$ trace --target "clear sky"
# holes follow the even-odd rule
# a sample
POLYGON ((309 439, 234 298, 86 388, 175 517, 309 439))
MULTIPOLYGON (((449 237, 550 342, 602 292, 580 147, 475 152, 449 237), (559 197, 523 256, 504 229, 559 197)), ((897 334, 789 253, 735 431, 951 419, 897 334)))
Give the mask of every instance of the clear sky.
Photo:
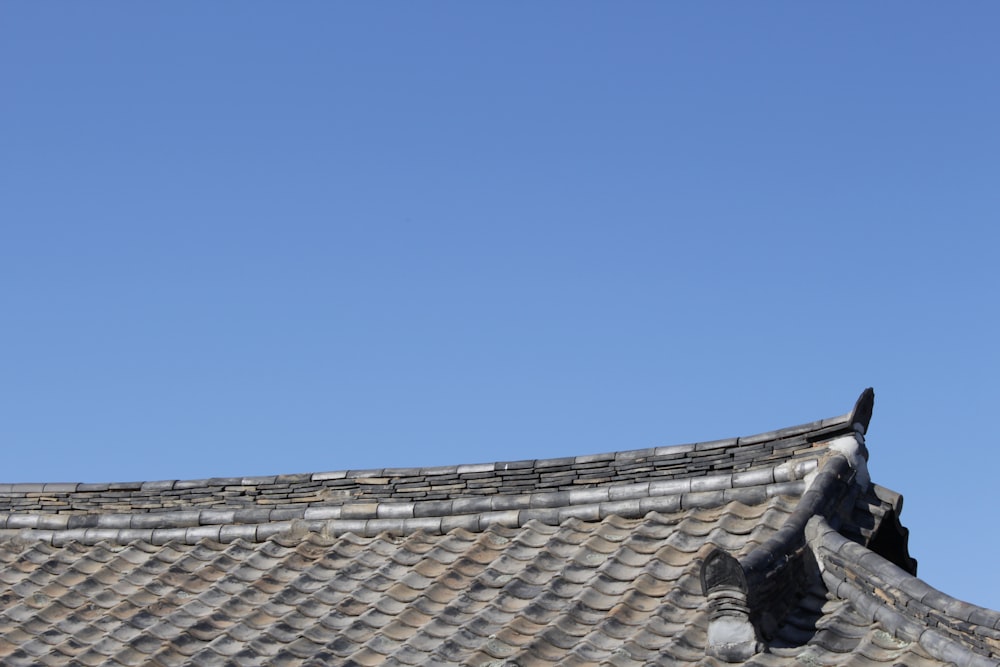
POLYGON ((876 387, 876 408, 868 440, 874 481, 904 494, 913 555, 930 584, 973 602, 1000 609, 998 550, 998 252, 1000 212, 1000 10, 995 3, 258 3, 8 3, 0 14, 0 481, 124 481, 429 465, 575 455, 749 434, 848 412, 864 386, 876 387))

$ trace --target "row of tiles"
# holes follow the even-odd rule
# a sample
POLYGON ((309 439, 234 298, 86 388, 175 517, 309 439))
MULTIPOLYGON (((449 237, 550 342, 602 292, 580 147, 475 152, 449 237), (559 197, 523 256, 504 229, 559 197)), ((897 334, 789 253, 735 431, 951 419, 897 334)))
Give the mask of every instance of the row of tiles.
MULTIPOLYGON (((0 659, 5 664, 101 665, 176 664, 514 664, 518 665, 692 663, 703 660, 707 614, 698 578, 701 557, 710 545, 743 554, 778 530, 794 505, 793 499, 776 497, 755 506, 737 505, 629 520, 613 516, 597 522, 570 520, 556 527, 533 522, 517 529, 497 527, 478 533, 457 530, 443 536, 420 533, 400 538, 288 534, 259 544, 235 543, 96 545, 7 544, 0 548, 0 659)), ((817 618, 815 604, 804 612, 808 624, 829 624, 829 631, 801 639, 809 650, 838 658, 859 655, 872 628, 837 615, 844 603, 823 601, 817 618)), ((775 651, 773 659, 794 660, 775 651)))

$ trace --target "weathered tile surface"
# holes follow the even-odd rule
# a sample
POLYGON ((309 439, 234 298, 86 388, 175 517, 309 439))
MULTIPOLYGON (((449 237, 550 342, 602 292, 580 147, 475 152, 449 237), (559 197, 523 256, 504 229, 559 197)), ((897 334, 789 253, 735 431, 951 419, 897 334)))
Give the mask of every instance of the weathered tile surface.
POLYGON ((898 538, 899 494, 855 482, 858 463, 844 447, 866 426, 856 411, 841 417, 741 439, 537 461, 142 483, 0 485, 0 665, 465 665, 521 667, 552 665, 724 665, 710 631, 717 609, 702 587, 706 558, 716 550, 729 554, 746 571, 747 608, 761 643, 742 665, 1000 665, 1000 614, 950 599, 905 571, 912 563, 898 538), (893 543, 895 564, 872 550, 893 543))

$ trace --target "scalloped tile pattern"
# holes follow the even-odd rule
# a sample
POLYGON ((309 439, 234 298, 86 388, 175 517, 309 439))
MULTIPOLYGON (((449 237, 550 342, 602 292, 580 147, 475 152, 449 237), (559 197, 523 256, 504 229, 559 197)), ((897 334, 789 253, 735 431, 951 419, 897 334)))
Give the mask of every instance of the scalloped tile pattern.
MULTIPOLYGON (((0 662, 4 665, 276 665, 467 665, 488 666, 721 664, 705 656, 707 608, 698 577, 702 558, 711 544, 741 556, 770 537, 794 508, 796 498, 777 496, 757 505, 732 504, 671 514, 651 513, 640 519, 568 520, 555 527, 532 521, 519 528, 494 526, 480 533, 457 529, 443 535, 418 532, 404 536, 327 535, 305 531, 291 532, 260 542, 147 543, 52 546, 41 542, 0 542, 0 662)), ((779 631, 768 649, 748 665, 940 665, 915 646, 892 638, 820 588, 807 594, 779 631)))

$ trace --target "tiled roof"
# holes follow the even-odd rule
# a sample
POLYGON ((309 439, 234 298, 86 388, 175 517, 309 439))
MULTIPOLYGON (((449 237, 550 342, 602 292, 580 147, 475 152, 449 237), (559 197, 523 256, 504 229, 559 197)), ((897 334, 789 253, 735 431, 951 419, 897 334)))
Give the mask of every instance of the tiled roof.
POLYGON ((0 484, 0 664, 7 665, 621 665, 1000 665, 1000 614, 954 600, 919 581, 898 519, 901 497, 868 481, 864 435, 871 414, 870 389, 847 415, 747 438, 571 458, 475 465, 122 484, 0 484))

